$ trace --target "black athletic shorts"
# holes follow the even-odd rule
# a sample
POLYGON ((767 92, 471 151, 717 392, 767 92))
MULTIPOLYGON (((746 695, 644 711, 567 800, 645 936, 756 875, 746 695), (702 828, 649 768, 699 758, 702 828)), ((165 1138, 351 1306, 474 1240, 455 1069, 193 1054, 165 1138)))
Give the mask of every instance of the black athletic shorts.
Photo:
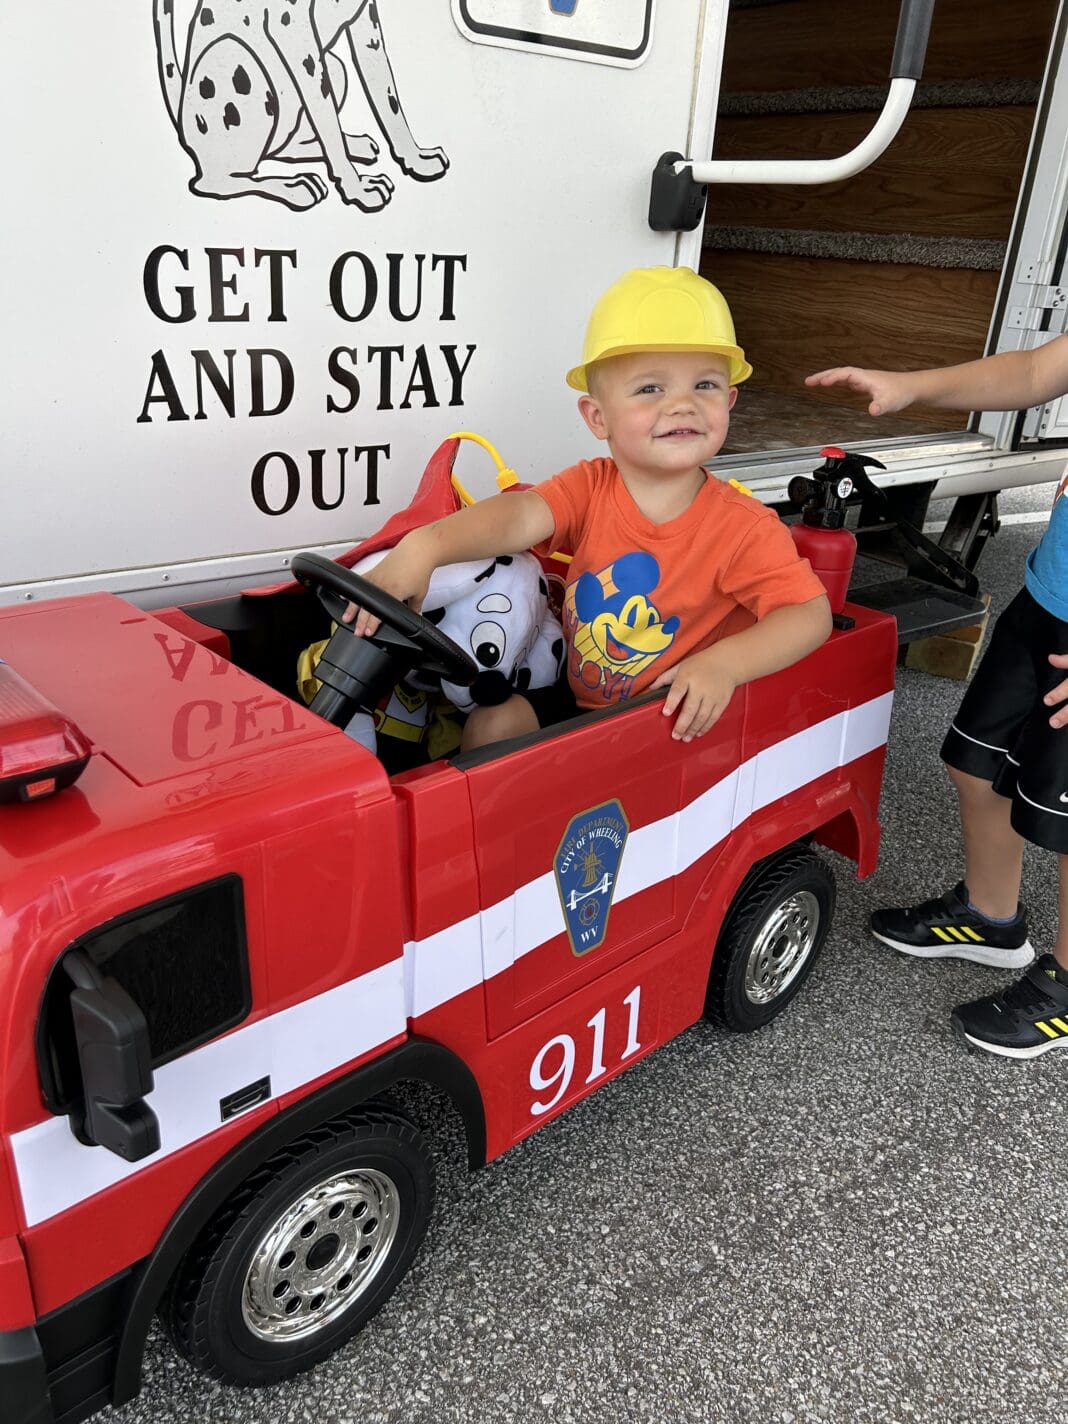
POLYGON ((1045 705, 1041 698, 1068 675, 1048 662, 1049 653, 1068 653, 1068 624, 1045 610, 1023 588, 997 621, 989 644, 942 746, 941 757, 950 766, 992 783, 994 790, 1012 800, 1011 821, 1018 833, 1033 844, 1061 853, 1068 853, 1068 726, 1055 730, 1048 723, 1056 708, 1045 705))

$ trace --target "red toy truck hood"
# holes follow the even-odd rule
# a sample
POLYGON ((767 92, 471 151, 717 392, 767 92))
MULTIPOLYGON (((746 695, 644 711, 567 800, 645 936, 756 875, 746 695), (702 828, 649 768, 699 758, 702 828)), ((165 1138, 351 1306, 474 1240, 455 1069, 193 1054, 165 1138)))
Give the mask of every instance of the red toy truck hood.
POLYGON ((289 698, 270 689, 224 659, 188 639, 148 614, 111 595, 99 594, 0 612, 0 655, 80 728, 92 744, 94 754, 105 758, 142 788, 310 741, 336 740, 336 731, 289 698))
MULTIPOLYGON (((223 872, 236 847, 253 847, 338 812, 355 823, 363 806, 393 798, 383 767, 369 752, 302 706, 116 596, 99 594, 0 611, 0 656, 75 724, 91 744, 92 756, 76 784, 41 801, 0 805, 0 992, 5 982, 4 952, 18 937, 15 922, 35 920, 45 902, 62 905, 63 932, 82 933, 86 916, 101 921, 162 893, 173 877, 193 881, 223 872)), ((34 953, 50 953, 33 932, 34 953)), ((25 970, 26 945, 16 955, 25 970)))

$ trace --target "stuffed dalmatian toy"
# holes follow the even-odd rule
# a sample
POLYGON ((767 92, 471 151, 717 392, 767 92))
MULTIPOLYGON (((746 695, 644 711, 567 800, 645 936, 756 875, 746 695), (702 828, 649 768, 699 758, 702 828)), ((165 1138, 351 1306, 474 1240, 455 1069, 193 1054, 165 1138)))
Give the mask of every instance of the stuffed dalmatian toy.
MULTIPOLYGON (((392 720, 415 730, 419 718, 428 716, 425 692, 438 689, 459 712, 467 715, 475 706, 502 704, 513 692, 553 685, 562 670, 565 648, 561 626, 549 607, 547 583, 539 561, 531 554, 519 554, 442 566, 433 573, 421 613, 472 656, 480 671, 470 687, 424 679, 415 671, 396 687, 387 705, 374 717, 364 711, 356 714, 346 727, 346 733, 373 751, 377 748, 376 726, 386 733, 392 720)), ((354 565, 354 572, 364 574, 374 567, 389 552, 382 549, 354 565)))

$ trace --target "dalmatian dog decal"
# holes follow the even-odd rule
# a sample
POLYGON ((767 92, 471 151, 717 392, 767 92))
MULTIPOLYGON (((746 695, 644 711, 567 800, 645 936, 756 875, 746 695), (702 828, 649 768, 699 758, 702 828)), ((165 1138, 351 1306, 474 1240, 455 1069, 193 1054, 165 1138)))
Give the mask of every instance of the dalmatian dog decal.
POLYGON ((420 183, 436 180, 446 173, 450 162, 441 148, 421 148, 413 138, 399 101, 379 19, 378 0, 197 0, 180 59, 175 40, 174 0, 152 0, 160 80, 167 107, 181 143, 197 167, 189 189, 199 196, 222 199, 253 195, 280 202, 295 210, 309 209, 329 196, 328 178, 345 202, 369 213, 383 209, 393 196, 393 183, 385 173, 360 171, 376 161, 380 147, 372 136, 344 133, 340 119, 350 82, 344 52, 354 68, 388 148, 403 173, 420 183))

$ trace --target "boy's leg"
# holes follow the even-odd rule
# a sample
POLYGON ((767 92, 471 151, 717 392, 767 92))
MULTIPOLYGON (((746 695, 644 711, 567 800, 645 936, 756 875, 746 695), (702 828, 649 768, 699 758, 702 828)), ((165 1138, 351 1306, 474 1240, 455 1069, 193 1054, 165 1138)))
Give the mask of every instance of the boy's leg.
POLYGON ((967 1047, 981 1049, 1000 1056, 1022 1059, 1037 1057, 1057 1048, 1068 1048, 1068 854, 1059 852, 1059 928, 1054 954, 1042 956, 1024 975, 999 993, 959 1006, 951 1016, 952 1027, 967 1047))
POLYGON ((567 680, 567 674, 562 674, 549 688, 529 688, 524 692, 516 692, 495 708, 477 708, 468 715, 460 745, 461 752, 471 752, 479 746, 486 746, 491 742, 502 742, 511 736, 523 736, 525 732, 536 732, 544 726, 553 726, 558 722, 566 722, 580 711, 567 680))
POLYGON ((957 793, 965 850, 966 878, 936 898, 917 905, 877 910, 870 919, 875 938, 904 953, 927 958, 960 958, 995 967, 1022 969, 1033 957, 1024 912, 1018 901, 1024 840, 1011 822, 1018 739, 1034 713, 1038 694, 1031 648, 1034 639, 1037 605, 1023 590, 998 620, 988 647, 940 751, 957 793))
POLYGON ((1049 653, 1068 651, 1068 623, 1042 611, 1043 622, 1038 625, 1038 638, 1033 644, 1038 698, 1032 715, 1013 748, 1012 759, 1016 767, 1012 788, 1012 828, 1027 841, 1058 856, 1059 928, 1053 954, 1045 954, 1021 978, 997 994, 958 1007, 951 1016, 954 1028, 967 1045, 999 1055, 1026 1060, 1068 1045, 1068 789, 1068 738, 1065 730, 1051 726, 1049 709, 1042 700, 1062 674, 1048 662, 1049 653))
POLYGON ((1028 937, 1026 916, 1018 901, 1024 841, 1011 824, 1012 802, 994 789, 992 782, 947 764, 948 773, 957 792, 965 856, 965 879, 943 895, 915 906, 883 909, 872 913, 870 925, 875 938, 901 952, 923 958, 959 958, 993 967, 1020 969, 1030 963, 1034 953, 1028 937))
POLYGON ((965 857, 965 882, 968 888, 970 904, 985 917, 995 919, 1011 919, 1017 914, 1022 868, 1024 840, 1011 826, 1011 800, 995 791, 991 782, 949 766, 947 770, 958 796, 965 857))
POLYGON ((549 687, 526 690, 523 694, 514 694, 505 702, 497 706, 478 707, 469 715, 464 728, 461 751, 469 751, 496 741, 518 736, 568 720, 579 712, 564 673, 557 682, 549 687))
POLYGON ((537 716, 529 701, 521 695, 514 694, 505 702, 495 706, 476 707, 469 715, 464 725, 460 750, 465 752, 496 742, 537 730, 539 725, 537 716))

